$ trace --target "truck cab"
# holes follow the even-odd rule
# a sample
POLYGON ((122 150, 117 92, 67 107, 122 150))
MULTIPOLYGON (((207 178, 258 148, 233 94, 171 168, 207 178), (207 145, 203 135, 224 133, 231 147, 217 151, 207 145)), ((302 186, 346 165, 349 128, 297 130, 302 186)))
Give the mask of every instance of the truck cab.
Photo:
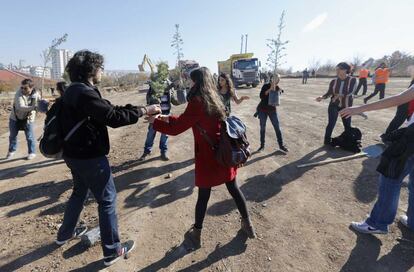
POLYGON ((253 58, 253 53, 246 53, 242 54, 237 54, 231 55, 229 59, 225 61, 218 61, 218 69, 219 73, 225 73, 230 75, 236 88, 241 85, 245 85, 248 87, 252 86, 255 87, 259 84, 260 80, 260 71, 259 73, 260 62, 257 58, 253 58))

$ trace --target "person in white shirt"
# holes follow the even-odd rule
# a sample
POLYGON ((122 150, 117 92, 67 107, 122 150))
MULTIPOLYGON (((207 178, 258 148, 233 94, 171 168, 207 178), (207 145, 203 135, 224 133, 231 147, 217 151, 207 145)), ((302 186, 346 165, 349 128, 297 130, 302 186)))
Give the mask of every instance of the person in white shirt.
POLYGON ((34 88, 34 82, 30 79, 24 79, 21 83, 21 87, 17 90, 14 98, 13 105, 9 120, 9 129, 10 133, 9 140, 9 147, 7 156, 7 160, 13 157, 17 148, 17 136, 19 131, 22 130, 25 132, 28 148, 28 154, 27 159, 31 160, 36 157, 35 148, 36 142, 34 132, 33 130, 36 113, 36 105, 40 98, 40 96, 34 88))

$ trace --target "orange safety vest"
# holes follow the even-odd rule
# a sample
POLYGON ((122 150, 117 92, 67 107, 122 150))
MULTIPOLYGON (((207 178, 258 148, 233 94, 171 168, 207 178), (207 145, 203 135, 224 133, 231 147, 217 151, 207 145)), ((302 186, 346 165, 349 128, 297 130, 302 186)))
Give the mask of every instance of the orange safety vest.
POLYGON ((383 68, 385 69, 380 68, 375 71, 375 82, 376 84, 387 83, 389 79, 389 76, 390 72, 388 68, 383 68))
POLYGON ((362 78, 367 78, 369 73, 370 72, 366 69, 361 69, 359 72, 359 76, 360 80, 362 78))

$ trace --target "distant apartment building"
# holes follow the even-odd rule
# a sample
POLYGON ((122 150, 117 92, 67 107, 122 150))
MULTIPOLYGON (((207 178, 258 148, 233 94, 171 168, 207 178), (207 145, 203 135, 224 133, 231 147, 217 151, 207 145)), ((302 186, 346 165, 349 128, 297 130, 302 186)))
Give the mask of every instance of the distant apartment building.
POLYGON ((52 79, 58 80, 62 78, 66 65, 71 57, 73 56, 72 52, 66 49, 56 49, 52 51, 52 79))
POLYGON ((51 77, 51 69, 48 67, 45 68, 41 66, 32 66, 30 69, 30 74, 37 77, 43 77, 43 71, 44 73, 44 77, 50 79, 51 77))

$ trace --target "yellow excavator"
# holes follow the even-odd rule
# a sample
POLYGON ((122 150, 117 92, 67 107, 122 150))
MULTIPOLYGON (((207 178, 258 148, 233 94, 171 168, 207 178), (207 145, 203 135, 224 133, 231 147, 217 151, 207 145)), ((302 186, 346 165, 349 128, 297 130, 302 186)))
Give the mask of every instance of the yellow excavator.
POLYGON ((145 63, 146 65, 147 63, 150 68, 151 72, 152 75, 155 71, 156 73, 156 68, 154 64, 153 64, 151 60, 147 55, 146 53, 143 58, 142 63, 138 65, 139 71, 142 72, 146 72, 144 67, 145 63))

